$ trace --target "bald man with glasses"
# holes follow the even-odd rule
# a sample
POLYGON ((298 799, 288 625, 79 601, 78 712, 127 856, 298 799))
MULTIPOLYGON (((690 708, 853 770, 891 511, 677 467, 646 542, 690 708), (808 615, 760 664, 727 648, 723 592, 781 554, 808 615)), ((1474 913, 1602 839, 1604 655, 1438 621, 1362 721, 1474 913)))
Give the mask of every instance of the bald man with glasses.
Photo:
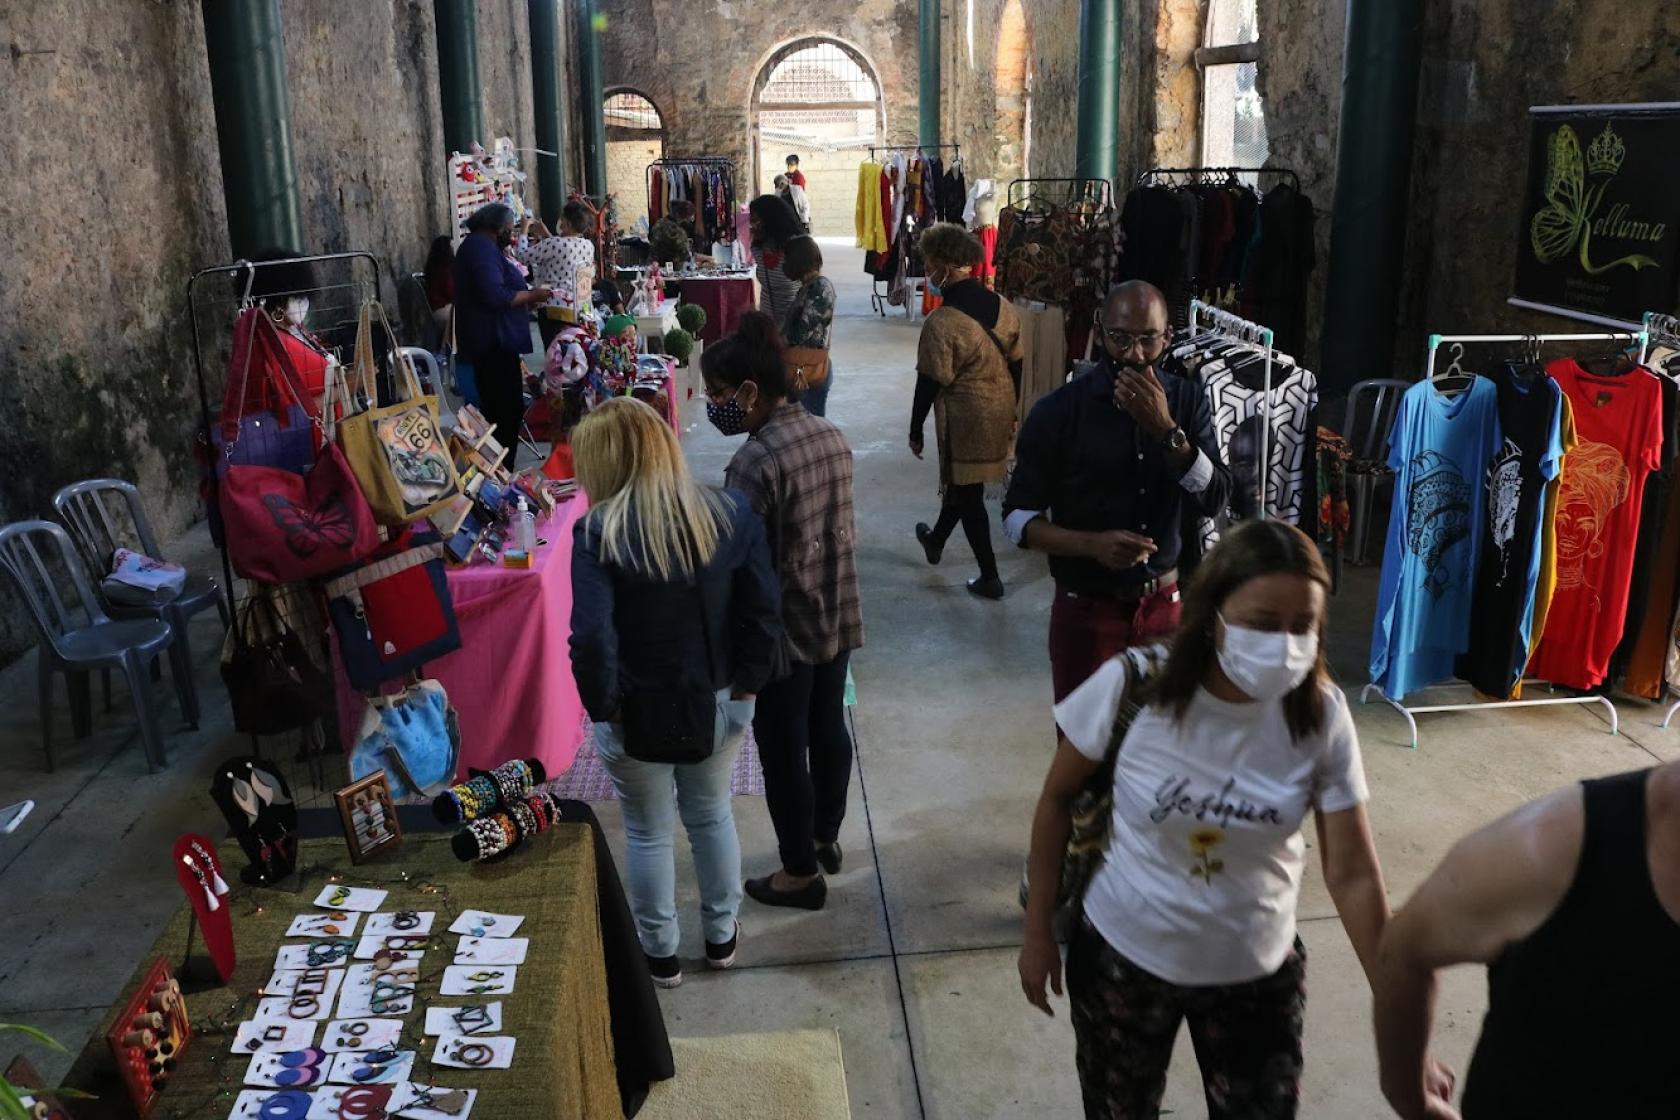
POLYGON ((1220 457, 1206 400, 1191 384, 1158 368, 1172 338, 1166 299, 1154 285, 1132 280, 1115 288, 1106 302, 1099 330, 1104 355, 1095 365, 1037 403, 1018 434, 1016 467, 1004 502, 1005 533, 1020 546, 1047 553, 1056 588, 1050 623, 1049 646, 1055 699, 1059 702, 1105 660, 1124 648, 1161 641, 1175 630, 1179 621, 1178 564, 1185 511, 1212 516, 1227 506, 1231 476, 1220 457))

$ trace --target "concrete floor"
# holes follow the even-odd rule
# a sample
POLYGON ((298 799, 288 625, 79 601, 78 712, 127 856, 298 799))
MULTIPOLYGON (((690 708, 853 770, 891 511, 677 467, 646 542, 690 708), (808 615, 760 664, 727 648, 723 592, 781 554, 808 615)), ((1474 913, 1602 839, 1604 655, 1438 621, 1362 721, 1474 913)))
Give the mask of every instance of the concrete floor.
MULTIPOLYGON (((962 587, 972 563, 959 533, 938 569, 924 564, 911 529, 936 513, 936 466, 912 459, 905 446, 918 325, 872 315, 857 251, 829 244, 829 273, 841 290, 830 414, 854 446, 866 648, 856 656, 858 763, 843 841, 848 859, 822 913, 788 913, 745 903, 740 968, 724 975, 694 967, 682 988, 661 995, 673 1035, 696 1035, 828 1026, 841 1032, 854 1116, 972 1120, 1079 1115, 1071 1036, 1064 1006, 1048 1021, 1021 999, 1013 965, 1021 927, 1014 893, 1033 803, 1052 749, 1045 630, 1051 585, 1042 558, 998 545, 1009 596, 1002 604, 973 600, 962 587)), ((121 698, 90 740, 70 743, 61 687, 59 772, 42 771, 30 662, 0 672, 0 745, 6 765, 0 804, 31 796, 40 806, 18 834, 0 840, 0 1022, 28 1022, 77 1045, 91 1030, 180 897, 164 865, 170 840, 186 828, 221 830, 206 793, 214 760, 246 749, 232 732, 215 668, 216 625, 198 627, 204 730, 171 734, 172 768, 148 777, 121 698)), ((1660 708, 1622 703, 1623 735, 1611 738, 1596 708, 1567 707, 1422 717, 1422 749, 1409 750, 1403 720, 1383 706, 1354 707, 1373 795, 1371 813, 1393 900, 1402 901, 1458 836, 1522 801, 1582 777, 1631 769, 1680 756, 1680 732, 1659 730, 1660 708)), ((1304 1117, 1386 1116, 1376 1084, 1367 987, 1315 868, 1309 866, 1300 912, 1311 959, 1304 1117)), ((1375 569, 1350 570, 1334 609, 1333 664, 1357 697, 1375 595, 1375 569)), ((1462 1072, 1484 1007, 1480 972, 1464 969, 1447 976, 1440 1005, 1438 1053, 1462 1072)), ((749 875, 772 870, 776 845, 762 799, 741 797, 735 806, 749 875)), ((716 480, 738 442, 717 436, 691 401, 686 446, 697 474, 716 480)), ((1165 1104, 1175 1117, 1206 1116, 1193 1056, 1181 1039, 1165 1104)), ((687 960, 701 956, 692 870, 679 856, 687 960)), ((614 802, 598 808, 622 863, 622 825, 614 802)), ((64 1069, 65 1059, 30 1051, 48 1077, 64 1069)), ((207 560, 201 534, 185 542, 190 553, 207 560)), ((300 773, 293 782, 301 797, 318 797, 300 773)))

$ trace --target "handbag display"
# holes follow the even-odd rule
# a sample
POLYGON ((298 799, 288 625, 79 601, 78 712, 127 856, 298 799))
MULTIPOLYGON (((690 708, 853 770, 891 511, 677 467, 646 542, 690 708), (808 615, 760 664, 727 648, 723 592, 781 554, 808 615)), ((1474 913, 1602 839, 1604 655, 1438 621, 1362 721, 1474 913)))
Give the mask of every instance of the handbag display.
POLYGON ((827 380, 830 369, 830 355, 827 349, 812 347, 799 347, 789 346, 784 349, 782 358, 790 390, 797 392, 818 387, 827 380))
POLYGON ((253 584, 249 596, 239 603, 235 625, 224 640, 220 671, 230 697, 234 730, 250 735, 270 735, 295 730, 320 719, 335 720, 335 692, 331 676, 311 651, 311 642, 320 642, 318 612, 306 588, 253 584))
MULTIPOLYGON (((377 527, 356 480, 342 454, 330 440, 323 440, 305 474, 274 465, 244 464, 231 459, 219 486, 219 503, 230 561, 236 573, 246 578, 279 584, 305 581, 348 566, 370 553, 378 544, 377 527)), ((326 429, 318 403, 300 382, 274 325, 265 315, 245 313, 252 326, 237 379, 231 379, 222 406, 221 428, 225 441, 237 442, 252 352, 262 347, 295 401, 301 401, 312 428, 326 429)))
POLYGON ((371 692, 387 681, 402 678, 418 670, 424 663, 459 649, 462 644, 445 572, 443 544, 432 534, 405 533, 378 549, 362 567, 327 581, 328 612, 337 636, 341 659, 348 679, 359 690, 371 692))
POLYGON ((351 781, 358 781, 378 771, 385 770, 394 798, 433 797, 454 784, 460 749, 459 720, 440 681, 419 680, 399 693, 371 698, 350 754, 351 781))
POLYGON ((710 683, 715 677, 710 634, 700 573, 696 570, 694 590, 699 602, 706 656, 707 678, 705 684, 639 689, 626 696, 621 711, 625 754, 642 762, 683 765, 703 762, 711 756, 716 745, 717 691, 710 683))
POLYGON ((386 334, 395 371, 392 390, 401 396, 394 403, 351 414, 349 410, 337 426, 338 439, 377 521, 394 526, 424 518, 440 510, 461 493, 461 483, 442 431, 437 396, 424 394, 410 359, 401 353, 382 306, 372 300, 361 308, 352 381, 354 393, 369 401, 374 400, 376 374, 372 340, 372 323, 375 313, 386 334))

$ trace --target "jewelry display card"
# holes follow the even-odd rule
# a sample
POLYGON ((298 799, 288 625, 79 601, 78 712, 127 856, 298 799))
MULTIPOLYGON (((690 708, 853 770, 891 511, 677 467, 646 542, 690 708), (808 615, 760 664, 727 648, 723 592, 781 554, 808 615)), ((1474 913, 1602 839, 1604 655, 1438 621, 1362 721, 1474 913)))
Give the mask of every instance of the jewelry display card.
POLYGON ((384 1120, 395 1088, 391 1085, 362 1085, 352 1086, 328 1085, 315 1093, 306 1120, 384 1120))
POLYGON ((393 933, 400 934, 424 935, 430 933, 436 917, 436 912, 397 911, 370 914, 364 930, 364 935, 393 933))
POLYGON ((244 1076, 244 1085, 297 1090, 324 1082, 331 1056, 319 1049, 310 1049, 280 1053, 259 1053, 253 1056, 244 1076))
POLYGON ((288 969, 276 970, 262 989, 262 994, 271 997, 279 995, 314 995, 327 1002, 337 993, 346 976, 346 970, 321 967, 310 969, 288 969))
POLYGON ((285 936, 292 937, 353 936, 361 915, 353 912, 299 914, 295 917, 285 936))
POLYGON ((400 1040, 404 1023, 401 1019, 362 1018, 334 1020, 325 1027, 320 1037, 320 1049, 329 1053, 378 1050, 396 1047, 400 1040))
POLYGON ((264 1115, 301 1118, 305 1116, 315 1103, 310 1093, 293 1089, 245 1089, 240 1091, 229 1114, 229 1120, 257 1120, 264 1115))
POLYGON ((351 887, 340 884, 329 884, 319 893, 313 905, 326 909, 365 912, 377 911, 384 903, 390 892, 380 889, 351 887))
POLYGON ((435 1065, 467 1069, 506 1069, 511 1067, 516 1039, 510 1036, 472 1038, 457 1035, 440 1037, 435 1045, 432 1061, 435 1065))
POLYGON ((500 1001, 468 1004, 460 1007, 431 1007, 427 1009, 424 1030, 424 1035, 490 1035, 502 1029, 502 1005, 500 1001))
POLYGON ((440 993, 445 996, 488 995, 508 995, 514 992, 517 969, 511 966, 495 968, 473 965, 461 965, 445 967, 440 993))
POLYGON ((318 1020, 330 1019, 333 1003, 332 997, 312 994, 293 994, 263 997, 259 1002, 253 1018, 285 1021, 318 1020))
POLYGON ((339 997, 337 1012, 340 1019, 356 1019, 389 1016, 406 1016, 412 1012, 415 1004, 415 990, 412 984, 384 979, 367 988, 352 985, 346 987, 339 997))
POLYGON ((476 1089, 445 1089, 441 1087, 411 1084, 397 1086, 389 1104, 389 1113, 410 1120, 468 1120, 477 1094, 476 1089))
POLYGON ((455 964, 468 964, 475 963, 501 965, 519 965, 525 963, 530 939, 516 937, 492 939, 463 936, 458 943, 455 959, 455 964))
POLYGON ((513 936, 524 920, 523 916, 492 913, 469 909, 461 914, 449 927, 449 932, 477 937, 504 938, 513 936))
POLYGON ((313 1044, 318 1023, 313 1021, 282 1021, 255 1019, 239 1024, 230 1049, 237 1053, 278 1053, 309 1048, 313 1044))
POLYGON ((394 1084, 407 1081, 411 1075, 416 1055, 414 1051, 398 1051, 384 1050, 370 1053, 341 1052, 335 1055, 328 1080, 337 1084, 365 1085, 372 1084, 394 1084))
POLYGON ((346 937, 331 937, 313 941, 306 944, 285 944, 276 953, 275 970, 300 970, 312 968, 335 967, 348 961, 357 944, 354 939, 346 937))
POLYGON ((394 959, 401 960, 411 956, 416 956, 427 948, 428 940, 427 935, 408 933, 391 933, 387 934, 367 933, 360 940, 355 949, 354 956, 356 960, 373 960, 387 953, 394 959))

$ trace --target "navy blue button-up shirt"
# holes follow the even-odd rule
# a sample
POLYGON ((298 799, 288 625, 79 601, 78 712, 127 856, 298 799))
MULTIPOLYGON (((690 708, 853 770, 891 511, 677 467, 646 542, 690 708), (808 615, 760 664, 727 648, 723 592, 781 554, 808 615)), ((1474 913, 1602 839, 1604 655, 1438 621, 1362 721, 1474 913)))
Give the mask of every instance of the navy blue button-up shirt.
POLYGON ((1107 358, 1039 401, 1022 426, 1017 441, 1017 462, 1002 509, 1012 537, 1024 543, 1024 527, 1034 516, 1047 516, 1056 527, 1089 532, 1128 530, 1153 539, 1158 549, 1146 563, 1120 572, 1085 558, 1051 556, 1050 569, 1058 587, 1081 594, 1104 597, 1125 596, 1141 584, 1177 567, 1182 546, 1182 522, 1186 509, 1211 516, 1224 509, 1230 497, 1231 478, 1219 454, 1208 404, 1193 384, 1172 374, 1156 372, 1166 394, 1170 413, 1201 455, 1183 476, 1168 464, 1161 444, 1141 433, 1130 415, 1113 402, 1116 368, 1107 358))

